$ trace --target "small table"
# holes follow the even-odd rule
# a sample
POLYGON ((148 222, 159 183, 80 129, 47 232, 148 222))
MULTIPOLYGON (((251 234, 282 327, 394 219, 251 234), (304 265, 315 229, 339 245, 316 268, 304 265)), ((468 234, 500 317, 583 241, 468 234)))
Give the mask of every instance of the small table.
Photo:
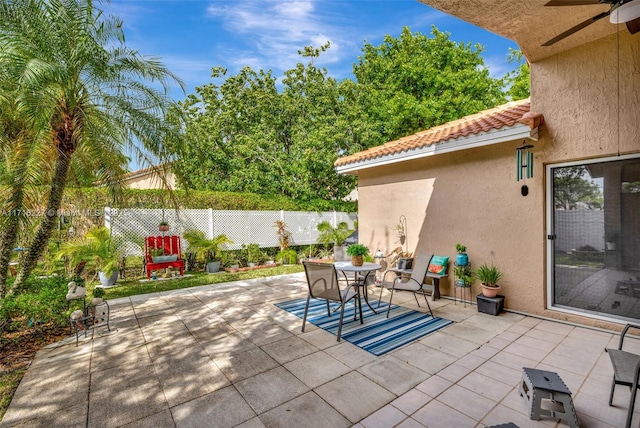
POLYGON ((383 267, 379 264, 369 262, 365 262, 362 266, 354 266, 351 262, 343 261, 334 262, 335 269, 342 272, 351 272, 364 274, 364 277, 360 280, 356 279, 357 284, 356 289, 358 294, 358 298, 361 299, 360 288, 362 286, 364 290, 364 294, 365 302, 373 312, 377 314, 377 312, 373 309, 368 300, 368 293, 366 288, 368 276, 373 272, 379 270, 383 267))

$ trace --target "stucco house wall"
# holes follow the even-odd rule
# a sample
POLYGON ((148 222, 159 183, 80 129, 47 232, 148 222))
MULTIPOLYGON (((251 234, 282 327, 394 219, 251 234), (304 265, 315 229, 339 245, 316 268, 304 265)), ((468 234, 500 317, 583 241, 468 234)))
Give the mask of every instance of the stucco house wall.
MULTIPOLYGON (((544 211, 540 201, 544 198, 541 162, 534 160, 534 178, 526 181, 531 191, 527 197, 520 196, 521 183, 515 181, 515 149, 522 141, 506 143, 365 170, 359 172, 359 240, 373 250, 380 248, 385 252, 398 245, 393 227, 401 214, 407 217, 407 244, 410 251, 421 250, 455 259, 455 243, 465 244, 473 268, 485 262, 493 263, 505 272, 501 294, 506 295, 509 308, 523 311, 543 307, 544 289, 531 284, 542 284, 544 280, 544 235, 544 211)), ((441 282, 442 294, 454 296, 452 277, 441 282)), ((474 293, 480 293, 479 286, 474 286, 474 293)))
MULTIPOLYGON (((409 250, 419 249, 440 255, 455 256, 455 243, 466 244, 473 267, 492 261, 505 272, 501 294, 506 295, 506 307, 512 310, 591 325, 610 326, 609 322, 547 309, 547 260, 545 168, 547 164, 590 159, 640 152, 640 37, 622 30, 618 35, 614 34, 531 63, 531 111, 544 115, 544 124, 540 129, 538 141, 526 141, 534 145, 534 178, 526 180, 530 193, 524 198, 520 193, 521 183, 515 181, 515 150, 521 140, 358 170, 360 241, 372 249, 386 251, 398 245, 392 228, 401 215, 406 215, 408 224, 407 235, 409 250)), ((453 296, 454 292, 451 279, 440 282, 443 294, 453 296)), ((481 292, 475 284, 474 294, 481 292)))

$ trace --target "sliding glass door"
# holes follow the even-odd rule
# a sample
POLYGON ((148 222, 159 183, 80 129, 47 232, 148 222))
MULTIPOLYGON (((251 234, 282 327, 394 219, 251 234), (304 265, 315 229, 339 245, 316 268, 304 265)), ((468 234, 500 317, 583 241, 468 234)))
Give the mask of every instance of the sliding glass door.
POLYGON ((552 165, 547 168, 549 183, 548 194, 549 214, 549 299, 553 307, 610 318, 640 321, 640 158, 627 157, 595 162, 552 165))

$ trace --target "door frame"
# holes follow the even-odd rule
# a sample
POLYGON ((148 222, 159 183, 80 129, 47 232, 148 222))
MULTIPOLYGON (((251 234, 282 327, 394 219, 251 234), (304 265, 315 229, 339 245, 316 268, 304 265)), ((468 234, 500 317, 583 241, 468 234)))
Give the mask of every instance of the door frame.
POLYGON ((611 322, 621 323, 621 319, 584 312, 578 309, 574 309, 556 306, 554 300, 554 292, 555 282, 554 269, 555 265, 554 260, 554 240, 549 238, 554 234, 554 216, 553 185, 553 178, 552 169, 558 168, 617 161, 640 158, 640 152, 635 154, 606 156, 606 157, 584 159, 575 161, 552 163, 545 164, 545 171, 546 235, 546 296, 545 309, 611 322))

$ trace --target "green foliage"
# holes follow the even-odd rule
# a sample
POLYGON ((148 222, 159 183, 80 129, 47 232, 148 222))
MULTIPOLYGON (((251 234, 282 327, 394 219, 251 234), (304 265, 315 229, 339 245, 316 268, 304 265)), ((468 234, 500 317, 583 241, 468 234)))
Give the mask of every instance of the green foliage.
POLYGON ((155 249, 150 249, 149 252, 152 257, 155 257, 164 255, 164 249, 162 248, 153 248, 155 249))
POLYGON ((520 50, 515 50, 509 47, 509 52, 507 58, 509 63, 517 63, 519 64, 516 70, 508 73, 505 78, 505 82, 508 88, 507 95, 511 100, 518 100, 530 97, 530 70, 529 66, 520 50))
POLYGON ((104 288, 100 287, 95 287, 93 291, 92 292, 93 297, 96 298, 103 298, 105 294, 106 293, 104 288))
POLYGON ((351 120, 345 109, 346 100, 352 91, 327 75, 327 70, 316 67, 313 62, 330 46, 326 45, 319 48, 307 47, 298 52, 306 61, 285 72, 280 84, 270 71, 256 71, 246 66, 235 75, 229 75, 223 67, 214 67, 212 71, 213 82, 200 86, 180 104, 178 114, 187 117, 186 136, 190 144, 185 144, 182 138, 165 142, 176 154, 175 168, 186 178, 187 186, 196 189, 283 195, 305 201, 316 199, 337 200, 347 195, 355 186, 355 178, 336 174, 333 165, 339 156, 349 151, 352 146, 359 147, 361 136, 360 128, 368 126, 362 120, 351 120))
POLYGON ((592 209, 602 207, 604 200, 603 193, 596 183, 589 180, 592 177, 584 166, 555 168, 553 173, 554 195, 554 201, 556 208, 560 208, 566 210, 585 209, 592 209))
POLYGON ((502 272, 496 267, 493 264, 490 266, 485 263, 476 269, 475 275, 478 280, 485 285, 490 286, 494 286, 504 277, 504 273, 502 272))
POLYGON ((216 261, 221 261, 222 253, 227 244, 234 244, 225 234, 218 235, 211 239, 207 239, 203 231, 199 230, 186 230, 183 235, 184 239, 189 243, 189 251, 194 250, 199 256, 204 256, 205 262, 216 261))
POLYGON ((317 229, 320 233, 317 239, 317 243, 325 245, 341 245, 344 240, 353 232, 350 230, 347 222, 341 222, 334 228, 329 221, 323 221, 317 225, 317 229))
POLYGON ((295 264, 297 260, 297 254, 296 250, 292 249, 284 249, 279 252, 276 256, 276 261, 277 263, 286 264, 295 264))
POLYGON ((449 39, 450 34, 441 32, 433 25, 430 37, 417 32, 413 33, 406 26, 398 39, 387 34, 379 47, 366 43, 354 68, 360 92, 359 102, 363 103, 369 121, 375 124, 383 142, 395 139, 504 103, 503 80, 491 78, 481 56, 483 46, 455 42, 449 39))
POLYGON ((471 268, 467 265, 468 266, 456 266, 454 269, 454 274, 457 280, 461 280, 464 284, 465 288, 471 285, 473 281, 474 273, 471 268))
POLYGON ((30 278, 19 291, 5 298, 0 306, 0 319, 8 320, 21 323, 23 327, 32 326, 37 328, 38 324, 53 322, 61 325, 67 322, 69 312, 66 299, 68 278, 61 276, 53 276, 45 278, 30 278))
MULTIPOLYGON (((120 19, 103 13, 93 1, 8 0, 0 3, 0 102, 2 111, 8 106, 14 106, 16 115, 9 120, 18 132, 7 135, 4 126, 0 129, 0 141, 12 140, 10 144, 2 144, 2 150, 15 150, 17 140, 27 142, 21 149, 22 158, 17 162, 25 172, 10 187, 18 196, 37 184, 49 187, 38 198, 47 212, 60 209, 65 188, 69 182, 86 183, 99 180, 115 199, 123 186, 122 176, 127 172, 127 154, 131 154, 142 165, 167 162, 171 156, 162 143, 170 135, 180 134, 180 118, 176 115, 173 122, 165 121, 165 114, 173 103, 169 97, 169 90, 173 84, 185 85, 155 58, 148 58, 125 45, 124 26, 120 19), (35 181, 26 180, 27 175, 38 177, 35 181)), ((28 244, 29 251, 22 258, 13 287, 19 289, 36 266, 38 260, 47 247, 55 226, 55 215, 39 217, 39 224, 28 244)), ((12 247, 14 237, 2 235, 0 245, 4 256, 12 247)), ((0 276, 0 297, 4 296, 5 282, 0 276)), ((0 271, 6 271, 3 267, 6 257, 0 255, 0 271)))
POLYGON ((346 253, 351 256, 365 256, 369 254, 369 250, 365 245, 361 244, 354 244, 347 247, 346 253))
MULTIPOLYGON (((177 190, 172 192, 179 207, 189 209, 204 209, 211 208, 221 210, 260 210, 311 211, 334 211, 355 212, 357 208, 357 202, 331 201, 317 199, 306 201, 296 200, 283 196, 260 194, 189 190, 191 191, 177 190)), ((100 208, 108 206, 118 208, 165 208, 173 205, 172 196, 165 190, 157 189, 144 190, 138 189, 127 189, 123 191, 119 200, 114 202, 106 190, 102 188, 68 188, 63 201, 63 207, 70 210, 76 207, 96 209, 101 214, 100 208)), ((99 216, 93 219, 96 223, 100 221, 99 216)))
POLYGON ((466 246, 465 246, 461 244, 457 243, 455 247, 458 254, 461 254, 466 252, 466 246))
POLYGON ((97 271, 102 271, 109 276, 117 269, 117 262, 119 255, 118 249, 114 247, 111 235, 111 231, 105 227, 93 227, 87 232, 86 236, 77 238, 67 242, 63 243, 56 255, 57 260, 65 258, 69 259, 74 265, 82 261, 88 261, 97 271))
POLYGON ((242 245, 243 250, 246 251, 246 256, 247 262, 255 263, 259 265, 263 263, 267 260, 267 255, 265 251, 263 251, 257 243, 251 243, 247 245, 242 245))

